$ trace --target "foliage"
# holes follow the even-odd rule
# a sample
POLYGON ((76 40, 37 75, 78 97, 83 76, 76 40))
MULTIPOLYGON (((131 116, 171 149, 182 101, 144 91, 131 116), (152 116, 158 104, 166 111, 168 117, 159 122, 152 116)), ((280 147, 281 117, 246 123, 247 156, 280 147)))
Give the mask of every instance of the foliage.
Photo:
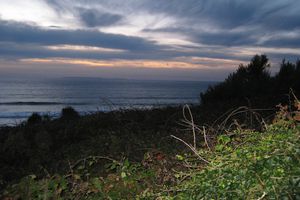
POLYGON ((267 126, 263 132, 246 129, 237 129, 217 137, 213 150, 205 149, 198 149, 200 155, 205 155, 210 163, 206 164, 193 155, 188 153, 178 154, 172 158, 159 151, 146 152, 141 162, 132 162, 127 159, 115 160, 108 157, 90 156, 68 164, 68 171, 64 174, 45 175, 43 176, 29 175, 17 182, 17 184, 12 184, 5 189, 4 197, 9 197, 25 199, 158 199, 265 199, 300 199, 300 159, 300 127, 298 117, 300 109, 300 104, 297 100, 294 105, 295 111, 290 112, 285 106, 281 106, 273 123, 267 126), (101 175, 93 173, 102 164, 101 160, 108 160, 105 165, 105 173, 101 175))
POLYGON ((229 75, 225 81, 216 85, 217 86, 211 86, 205 93, 201 93, 201 102, 206 105, 208 102, 225 101, 234 99, 243 100, 246 98, 251 98, 255 95, 266 95, 265 91, 266 92, 269 88, 270 73, 269 73, 268 69, 270 66, 268 58, 264 55, 255 55, 247 66, 241 64, 237 70, 237 71, 229 75))
POLYGON ((175 187, 171 188, 166 192, 152 195, 164 196, 160 199, 264 199, 300 199, 300 193, 300 126, 292 119, 288 120, 280 117, 275 123, 268 126, 266 131, 262 133, 250 131, 236 132, 231 136, 221 135, 218 139, 218 143, 215 148, 215 152, 211 153, 210 158, 210 164, 200 171, 193 171, 190 175, 188 180, 175 187))
POLYGON ((42 119, 42 118, 38 113, 34 113, 28 118, 27 123, 28 125, 29 123, 29 125, 41 123, 42 119))
MULTIPOLYGON (((9 184, 29 174, 34 174, 38 177, 42 177, 46 175, 45 170, 52 174, 65 174, 69 170, 68 165, 69 161, 72 163, 92 155, 102 155, 111 157, 117 160, 127 157, 131 161, 141 161, 145 153, 152 149, 159 149, 169 153, 180 151, 181 145, 174 145, 169 137, 169 133, 174 131, 178 128, 177 119, 180 119, 180 109, 176 107, 147 110, 123 110, 106 113, 98 112, 80 116, 74 120, 63 118, 52 119, 45 116, 41 117, 35 114, 31 118, 30 122, 25 122, 15 127, 6 127, 0 128, 0 193, 4 186, 9 184)), ((106 173, 104 166, 108 161, 106 160, 101 160, 93 171, 94 175, 104 176, 106 173)))
POLYGON ((67 120, 72 120, 77 119, 79 118, 79 114, 76 110, 71 107, 67 107, 62 109, 61 118, 67 120))
POLYGON ((288 91, 291 87, 298 95, 300 91, 300 60, 299 60, 294 64, 290 62, 286 62, 286 60, 283 60, 281 64, 281 66, 280 70, 276 76, 274 77, 275 87, 278 90, 282 93, 288 91))
POLYGON ((209 87, 207 91, 200 94, 202 106, 207 106, 212 105, 213 108, 217 104, 224 104, 228 103, 230 105, 225 109, 229 109, 233 106, 245 105, 269 107, 273 107, 280 103, 288 103, 289 100, 286 95, 289 91, 291 87, 297 95, 300 93, 300 61, 298 61, 294 64, 283 60, 281 66, 280 71, 273 77, 271 76, 269 71, 270 65, 267 56, 263 55, 255 55, 247 66, 241 64, 235 72, 230 74, 225 81, 213 86, 209 87))
POLYGON ((203 105, 192 107, 193 113, 189 107, 170 107, 147 110, 122 110, 105 113, 97 112, 81 116, 71 107, 63 109, 60 118, 52 119, 48 116, 32 115, 27 121, 15 127, 0 127, 0 198, 29 199, 198 199, 299 199, 300 183, 299 159, 300 149, 299 133, 300 129, 300 103, 291 91, 289 97, 295 97, 295 104, 290 103, 286 106, 278 105, 278 112, 274 118, 274 109, 268 110, 251 108, 253 102, 269 107, 281 100, 280 95, 293 87, 296 95, 300 88, 300 61, 295 64, 283 61, 279 73, 274 77, 270 77, 268 57, 256 55, 247 66, 242 65, 223 82, 208 89, 206 93, 201 95, 203 105), (243 106, 223 114, 224 109, 235 107, 246 102, 249 107, 243 106), (199 127, 194 124, 205 124, 199 127), (194 135, 189 134, 191 129, 194 135), (196 140, 201 133, 201 138, 196 140), (182 108, 184 116, 182 120, 182 108))
POLYGON ((125 158, 123 162, 113 161, 106 165, 107 175, 105 176, 92 176, 90 173, 92 168, 97 162, 97 157, 93 157, 91 156, 82 162, 78 162, 74 165, 70 166, 70 170, 67 174, 63 175, 56 174, 51 176, 50 173, 47 177, 39 178, 34 175, 30 175, 20 180, 18 184, 9 186, 4 192, 4 196, 8 196, 18 200, 18 198, 25 199, 131 199, 135 198, 137 194, 146 193, 144 192, 158 190, 157 185, 159 177, 156 177, 157 169, 146 166, 141 163, 131 163, 125 158))

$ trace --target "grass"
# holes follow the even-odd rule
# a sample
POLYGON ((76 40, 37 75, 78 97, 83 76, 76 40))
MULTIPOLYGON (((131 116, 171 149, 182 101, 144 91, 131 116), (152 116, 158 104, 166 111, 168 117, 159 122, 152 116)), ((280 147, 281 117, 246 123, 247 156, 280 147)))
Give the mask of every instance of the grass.
POLYGON ((190 172, 189 180, 182 183, 177 186, 170 189, 166 192, 155 194, 166 199, 300 199, 300 125, 293 127, 276 124, 269 125, 266 131, 262 132, 257 132, 249 131, 237 132, 233 137, 220 136, 218 144, 213 153, 206 152, 209 156, 210 163, 203 170, 190 172))
POLYGON ((222 126, 223 134, 215 135, 211 140, 209 136, 213 133, 207 129, 201 129, 195 125, 191 110, 185 110, 188 115, 184 117, 184 122, 189 125, 192 131, 192 137, 188 138, 182 135, 182 141, 178 141, 169 137, 170 147, 175 145, 182 147, 172 151, 178 155, 156 149, 146 150, 142 159, 134 161, 123 156, 118 159, 113 159, 108 156, 94 156, 90 155, 76 160, 68 160, 64 164, 64 170, 50 172, 45 169, 43 174, 32 174, 7 185, 3 191, 3 197, 17 199, 296 199, 300 198, 300 142, 299 107, 297 112, 290 113, 287 108, 282 106, 273 123, 264 126, 264 130, 258 131, 238 126, 225 130, 222 126), (199 136, 200 130, 208 134, 199 136), (189 148, 184 145, 179 145, 183 140, 189 148), (192 141, 190 145, 188 141, 192 141))

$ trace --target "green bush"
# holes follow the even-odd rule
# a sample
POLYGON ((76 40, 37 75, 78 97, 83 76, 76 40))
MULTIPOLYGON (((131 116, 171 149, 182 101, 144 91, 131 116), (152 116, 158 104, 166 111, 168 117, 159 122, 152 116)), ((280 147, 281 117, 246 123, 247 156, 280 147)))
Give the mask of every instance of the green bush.
POLYGON ((216 152, 212 153, 210 160, 210 164, 201 171, 195 171, 191 173, 190 179, 171 189, 168 195, 164 194, 162 199, 264 199, 300 199, 300 126, 292 127, 278 123, 269 126, 265 132, 242 132, 230 140, 226 137, 220 135, 219 143, 216 147, 216 152), (242 145, 232 145, 237 143, 242 145), (224 148, 225 143, 227 148, 224 148), (221 146, 222 144, 222 148, 217 148, 221 146))

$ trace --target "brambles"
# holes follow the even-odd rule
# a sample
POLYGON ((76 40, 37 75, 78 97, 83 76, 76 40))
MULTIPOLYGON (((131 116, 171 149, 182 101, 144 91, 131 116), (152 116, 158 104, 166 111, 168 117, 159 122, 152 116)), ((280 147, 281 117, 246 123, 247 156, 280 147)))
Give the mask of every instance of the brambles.
MULTIPOLYGON (((271 125, 266 125, 264 131, 256 131, 237 125, 233 127, 230 122, 234 122, 234 118, 230 120, 225 115, 224 119, 229 123, 225 127, 230 128, 228 132, 223 128, 226 134, 216 134, 214 141, 210 141, 209 148, 204 142, 203 133, 199 140, 199 127, 191 123, 191 117, 186 116, 183 121, 196 136, 195 140, 191 137, 195 144, 189 144, 200 155, 204 155, 209 162, 205 164, 198 157, 191 153, 177 151, 177 155, 171 156, 159 150, 148 151, 141 162, 134 162, 122 157, 118 160, 103 156, 88 156, 75 161, 64 163, 67 170, 63 173, 48 173, 44 175, 30 175, 18 181, 16 185, 11 185, 5 189, 4 197, 39 199, 43 198, 52 199, 151 199, 159 198, 164 199, 258 199, 262 198, 275 199, 296 199, 300 197, 300 172, 299 166, 300 138, 299 134, 300 128, 299 124, 293 116, 299 112, 297 101, 294 105, 296 110, 291 113, 285 106, 281 106, 277 114, 277 119, 271 125), (100 164, 105 166, 105 172, 101 174, 97 173, 100 164)), ((213 130, 211 127, 206 136, 211 136, 213 130)))
MULTIPOLYGON (((35 174, 38 181, 43 178, 47 178, 48 173, 52 176, 59 173, 60 177, 69 172, 69 167, 68 160, 71 164, 75 164, 78 160, 82 160, 81 165, 85 162, 86 166, 91 160, 90 156, 93 155, 113 158, 119 161, 126 157, 132 162, 141 162, 145 153, 151 149, 158 149, 166 153, 176 152, 180 150, 181 145, 174 145, 171 140, 168 134, 180 126, 175 123, 180 116, 180 108, 174 107, 149 110, 125 110, 106 113, 99 112, 83 116, 79 116, 77 120, 67 120, 60 118, 55 118, 51 119, 43 117, 41 123, 28 124, 24 123, 14 127, 5 127, 0 129, 0 195, 3 189, 14 182, 19 182, 21 178, 31 174, 35 174), (169 119, 168 123, 164 119, 169 119)), ((88 168, 91 177, 106 177, 107 173, 104 166, 109 161, 102 159, 88 168)), ((86 168, 77 173, 82 174, 86 168)))
MULTIPOLYGON (((231 136, 225 135, 218 136, 216 147, 213 153, 206 152, 210 162, 202 171, 192 170, 188 176, 188 179, 175 187, 169 188, 168 192, 163 192, 162 199, 261 199, 265 198, 270 199, 296 199, 300 198, 300 162, 299 158, 300 154, 300 126, 295 119, 287 117, 286 109, 283 107, 278 113, 278 119, 272 124, 267 126, 265 131, 261 132, 257 132, 250 130, 245 130, 237 132, 231 136)), ((181 156, 181 160, 185 160, 181 156)))

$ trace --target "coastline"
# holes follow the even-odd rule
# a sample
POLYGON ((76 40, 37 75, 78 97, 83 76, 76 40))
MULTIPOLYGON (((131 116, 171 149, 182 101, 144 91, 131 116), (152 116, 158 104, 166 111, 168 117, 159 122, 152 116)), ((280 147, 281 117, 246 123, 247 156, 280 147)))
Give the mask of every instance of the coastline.
MULTIPOLYGON (((99 113, 120 112, 133 111, 148 111, 154 109, 162 109, 172 107, 174 108, 179 107, 183 107, 184 105, 188 105, 192 107, 196 107, 200 105, 201 104, 189 103, 181 104, 177 104, 173 103, 175 104, 164 104, 158 105, 160 104, 150 105, 143 105, 121 106, 115 107, 117 106, 110 106, 106 108, 103 107, 94 109, 90 111, 78 111, 75 109, 79 114, 82 117, 95 114, 96 115, 99 113)), ((0 123, 0 128, 9 126, 10 127, 14 127, 26 122, 31 115, 35 113, 41 116, 47 116, 45 117, 55 120, 53 119, 58 119, 61 115, 61 111, 59 112, 52 112, 48 111, 50 112, 32 112, 10 113, 6 115, 1 114, 0 116, 0 120, 2 123, 0 123), (3 123, 2 121, 6 120, 7 122, 8 123, 3 123)), ((64 105, 63 109, 64 108, 69 107, 74 107, 71 105, 64 105)))

